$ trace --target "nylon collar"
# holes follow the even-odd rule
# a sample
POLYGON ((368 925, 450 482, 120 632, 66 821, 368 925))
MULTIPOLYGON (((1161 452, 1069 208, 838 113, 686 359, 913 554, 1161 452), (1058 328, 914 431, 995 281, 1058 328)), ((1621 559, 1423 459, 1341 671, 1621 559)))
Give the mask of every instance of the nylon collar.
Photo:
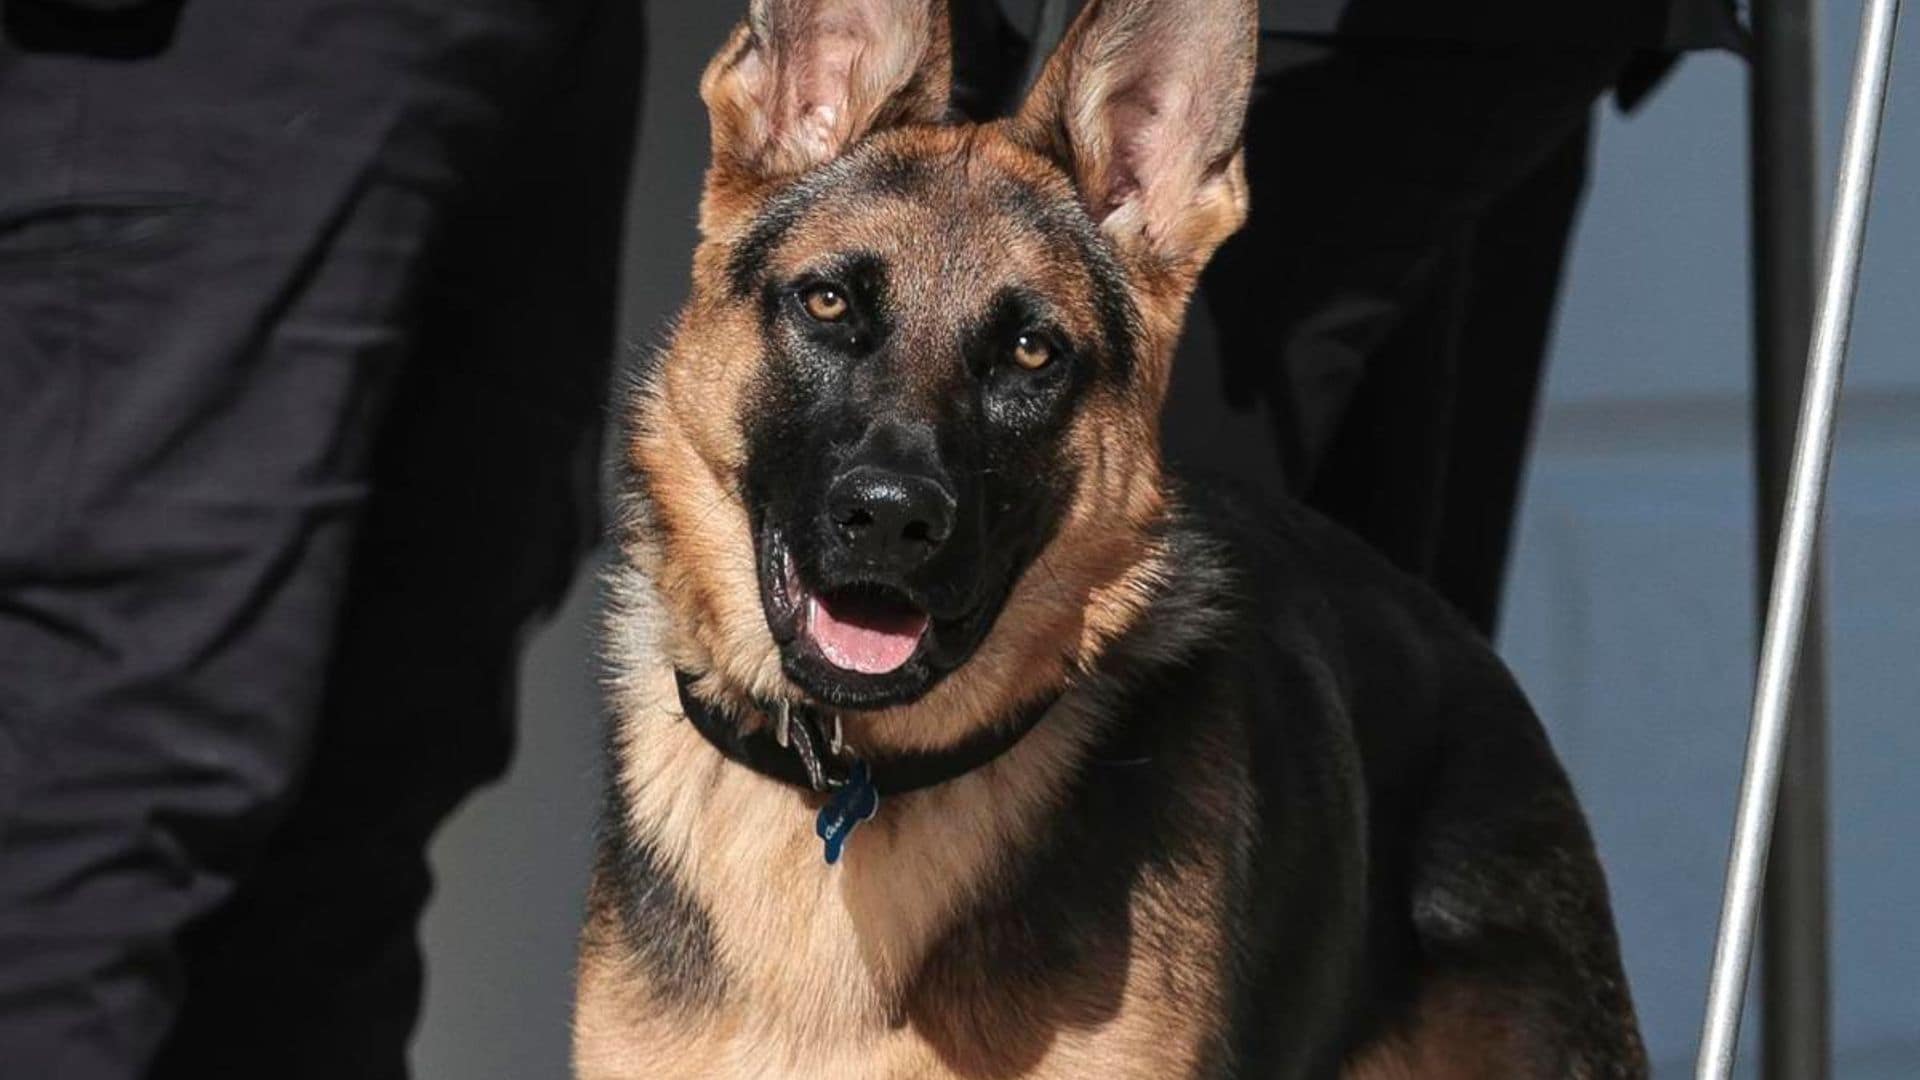
POLYGON ((856 763, 864 760, 873 787, 880 796, 898 795, 946 783, 993 762, 1028 734, 1057 700, 1057 695, 1044 698, 1021 711, 1010 724, 991 727, 944 751, 899 753, 858 759, 837 744, 832 716, 807 706, 788 706, 786 746, 777 737, 777 708, 757 705, 770 722, 748 732, 736 717, 696 697, 691 691, 695 677, 676 669, 675 676, 683 712, 696 730, 725 757, 770 778, 801 789, 827 793, 845 786, 856 763))

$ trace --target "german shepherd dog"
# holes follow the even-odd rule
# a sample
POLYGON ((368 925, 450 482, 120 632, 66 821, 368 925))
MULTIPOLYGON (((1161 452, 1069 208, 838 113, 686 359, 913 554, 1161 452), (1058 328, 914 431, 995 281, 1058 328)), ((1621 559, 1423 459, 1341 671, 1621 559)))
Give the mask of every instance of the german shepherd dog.
POLYGON ((1582 813, 1532 711, 1488 647, 1437 598, 1299 506, 1258 506, 1168 477, 1156 429, 1183 312, 1202 266, 1248 213, 1240 140, 1255 59, 1255 0, 1091 0, 1012 117, 979 125, 953 120, 945 0, 755 0, 702 79, 713 135, 689 299, 666 345, 641 363, 624 406, 623 510, 605 634, 613 709, 611 800, 581 945, 574 1062, 582 1077, 1616 1077, 1646 1073, 1603 878, 1582 813))

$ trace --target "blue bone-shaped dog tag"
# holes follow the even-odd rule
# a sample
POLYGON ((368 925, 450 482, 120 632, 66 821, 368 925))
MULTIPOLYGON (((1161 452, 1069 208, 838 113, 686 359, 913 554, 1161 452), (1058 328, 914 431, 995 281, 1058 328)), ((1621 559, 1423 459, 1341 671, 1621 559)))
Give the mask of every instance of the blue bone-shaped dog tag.
POLYGON ((877 812, 879 800, 865 761, 854 761, 847 781, 820 810, 816 822, 816 834, 823 840, 825 862, 830 865, 838 862, 845 844, 857 825, 872 818, 877 812))

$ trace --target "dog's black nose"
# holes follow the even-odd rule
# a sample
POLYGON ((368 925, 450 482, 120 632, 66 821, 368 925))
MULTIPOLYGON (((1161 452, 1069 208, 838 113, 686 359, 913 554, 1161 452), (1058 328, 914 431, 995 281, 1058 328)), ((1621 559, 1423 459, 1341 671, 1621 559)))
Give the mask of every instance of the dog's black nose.
POLYGON ((936 553, 952 532, 956 499, 945 486, 933 478, 863 465, 845 472, 832 483, 827 498, 828 529, 854 559, 871 568, 904 573, 919 567, 936 553))

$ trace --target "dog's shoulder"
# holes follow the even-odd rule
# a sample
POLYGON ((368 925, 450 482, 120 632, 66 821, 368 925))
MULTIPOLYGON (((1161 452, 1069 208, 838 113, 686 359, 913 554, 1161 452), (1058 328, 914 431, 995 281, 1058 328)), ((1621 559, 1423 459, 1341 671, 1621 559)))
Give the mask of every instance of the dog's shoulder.
POLYGON ((1268 671, 1306 665, 1322 673, 1339 705, 1358 724, 1378 715, 1408 722, 1478 699, 1525 704, 1514 682, 1486 639, 1429 586, 1411 576, 1352 533, 1295 500, 1264 495, 1213 477, 1186 477, 1174 487, 1182 544, 1209 552, 1213 566, 1205 575, 1216 591, 1210 603, 1218 637, 1227 649, 1268 671))
POLYGON ((1447 602, 1344 529, 1296 502, 1260 496, 1208 478, 1187 478, 1176 487, 1170 546, 1181 552, 1169 588, 1207 594, 1180 598, 1171 611, 1200 607, 1208 613, 1209 645, 1190 654, 1156 681, 1172 692, 1138 700, 1134 723, 1198 730, 1189 737, 1232 747, 1239 763, 1225 768, 1214 758, 1162 779, 1195 790, 1238 788, 1255 847, 1233 882, 1244 906, 1236 930, 1243 958, 1236 1057, 1320 1072, 1334 1068, 1332 1053, 1388 1020, 1379 1003, 1406 995, 1415 947, 1400 856, 1437 762, 1465 739, 1516 737, 1532 746, 1544 739, 1532 710, 1492 648, 1447 602))

